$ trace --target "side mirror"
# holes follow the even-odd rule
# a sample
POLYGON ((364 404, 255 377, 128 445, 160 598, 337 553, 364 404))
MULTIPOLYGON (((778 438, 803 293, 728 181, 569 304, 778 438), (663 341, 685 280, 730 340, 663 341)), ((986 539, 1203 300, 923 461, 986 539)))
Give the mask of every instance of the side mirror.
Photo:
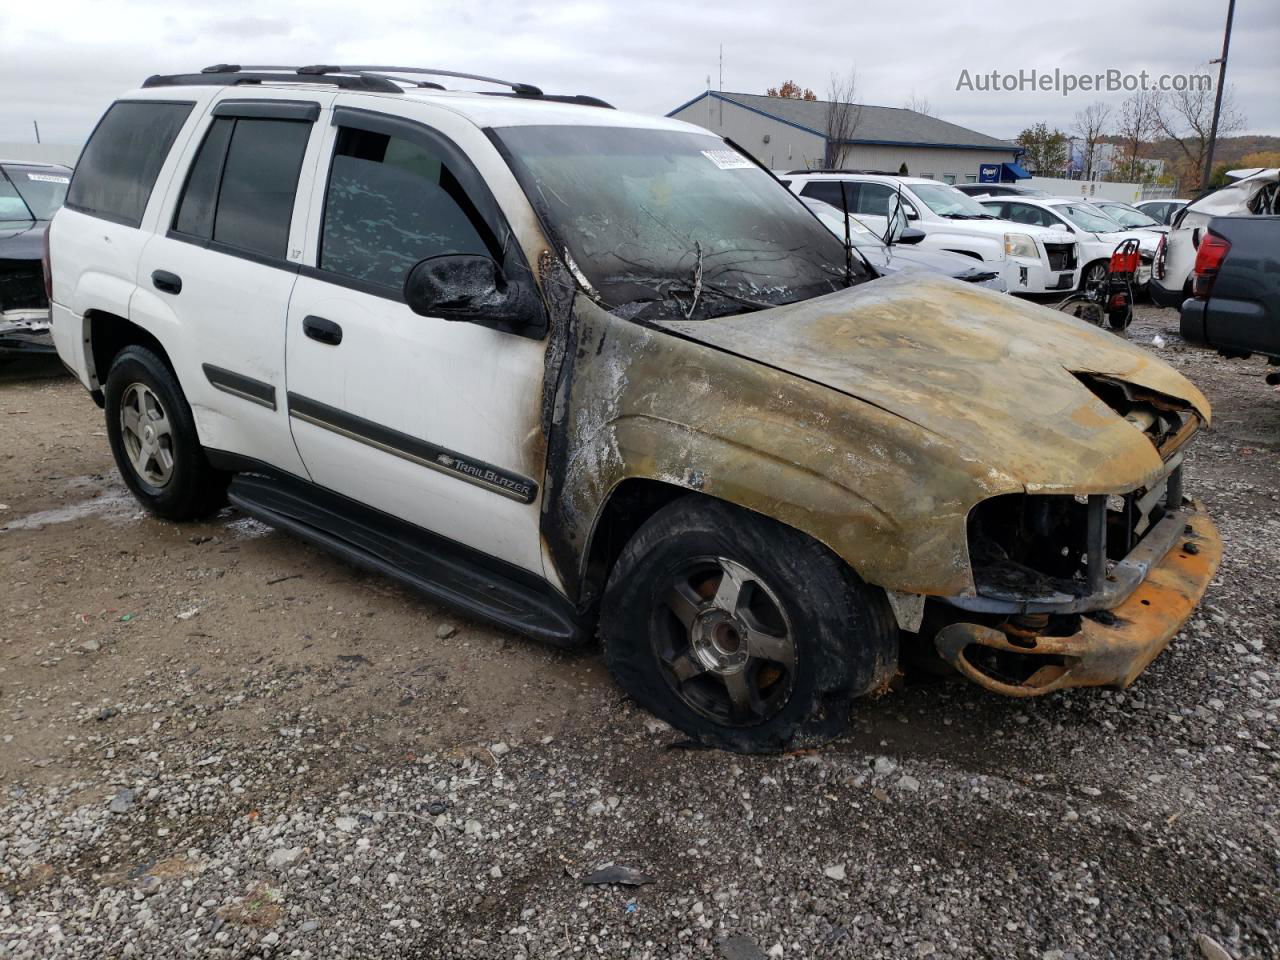
POLYGON ((415 314, 453 321, 471 322, 512 332, 526 328, 541 316, 540 300, 531 282, 509 280, 495 261, 487 256, 470 254, 447 254, 420 260, 410 271, 405 280, 403 291, 405 302, 415 314))
POLYGON ((898 195, 894 194, 889 200, 885 234, 882 239, 885 244, 890 246, 900 242, 903 233, 907 226, 907 220, 906 209, 898 195))
POLYGON ((910 245, 920 243, 926 236, 926 232, 918 228, 908 227, 903 230, 897 241, 899 244, 910 245))

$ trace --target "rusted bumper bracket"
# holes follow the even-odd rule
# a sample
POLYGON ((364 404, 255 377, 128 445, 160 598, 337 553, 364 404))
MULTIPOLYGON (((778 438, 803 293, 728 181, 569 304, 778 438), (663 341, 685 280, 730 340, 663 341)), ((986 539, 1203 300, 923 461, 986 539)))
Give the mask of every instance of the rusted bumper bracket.
POLYGON ((935 636, 935 646, 940 656, 968 678, 990 690, 1010 696, 1027 697, 1075 686, 1104 686, 1127 687, 1154 660, 1190 616, 1220 564, 1222 549, 1220 534, 1199 502, 1185 511, 1185 528, 1162 558, 1155 559, 1144 578, 1123 601, 1096 619, 1085 615, 1077 632, 1068 636, 1010 634, 988 626, 963 622, 947 625, 935 636), (995 676, 976 665, 967 653, 975 644, 1023 657, 1045 657, 1045 664, 1019 683, 995 676))

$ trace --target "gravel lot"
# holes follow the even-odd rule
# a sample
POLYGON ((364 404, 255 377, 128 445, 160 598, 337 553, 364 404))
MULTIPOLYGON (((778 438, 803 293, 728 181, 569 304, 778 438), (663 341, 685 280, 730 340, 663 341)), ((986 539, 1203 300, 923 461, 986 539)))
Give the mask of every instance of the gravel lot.
POLYGON ((1211 506, 1227 543, 1224 567, 1190 626, 1129 691, 1072 691, 1029 702, 1007 701, 961 683, 917 678, 859 709, 855 733, 821 751, 760 759, 682 748, 677 735, 628 703, 609 682, 595 650, 567 656, 464 620, 231 512, 208 524, 176 526, 140 514, 115 475, 98 410, 78 386, 62 377, 0 381, 0 610, 0 957, 617 957, 1098 958, 1280 957, 1280 395, 1263 383, 1263 361, 1230 361, 1180 345, 1175 312, 1146 308, 1130 333, 1191 376, 1215 403, 1215 425, 1189 455, 1188 490, 1211 506), (584 884, 587 874, 608 863, 634 867, 653 881, 639 886, 584 884))

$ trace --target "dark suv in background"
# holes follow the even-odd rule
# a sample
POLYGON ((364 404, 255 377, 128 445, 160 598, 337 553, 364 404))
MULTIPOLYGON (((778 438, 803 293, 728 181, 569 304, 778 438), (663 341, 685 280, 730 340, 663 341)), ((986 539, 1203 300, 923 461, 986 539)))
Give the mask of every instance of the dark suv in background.
MULTIPOLYGON (((1210 221, 1197 249, 1191 296, 1181 306, 1181 335, 1189 342, 1212 347, 1229 356, 1247 357, 1256 352, 1268 356, 1272 364, 1280 366, 1280 216, 1217 217, 1210 221)), ((1267 376, 1268 383, 1280 384, 1280 370, 1267 376)))
POLYGON ((34 354, 53 355, 55 351, 50 336, 49 302, 42 260, 45 233, 49 222, 65 198, 72 171, 66 166, 31 162, 0 160, 0 361, 15 356, 34 354))

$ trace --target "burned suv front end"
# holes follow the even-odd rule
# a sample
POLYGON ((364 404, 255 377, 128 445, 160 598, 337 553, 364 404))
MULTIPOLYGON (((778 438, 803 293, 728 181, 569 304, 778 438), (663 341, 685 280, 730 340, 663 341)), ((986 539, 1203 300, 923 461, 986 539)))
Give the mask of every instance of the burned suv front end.
POLYGON ((1185 404, 1104 377, 1081 375, 1082 382, 1153 443, 1163 462, 1163 469, 1143 486, 1123 493, 1012 493, 983 500, 969 514, 967 530, 974 594, 945 598, 949 612, 936 614, 935 622, 950 620, 933 637, 937 652, 962 674, 990 690, 1013 696, 1033 696, 1072 686, 1128 686, 1162 650, 1193 610, 1221 561, 1221 539, 1202 506, 1184 497, 1182 448, 1201 425, 1200 415, 1185 404))

